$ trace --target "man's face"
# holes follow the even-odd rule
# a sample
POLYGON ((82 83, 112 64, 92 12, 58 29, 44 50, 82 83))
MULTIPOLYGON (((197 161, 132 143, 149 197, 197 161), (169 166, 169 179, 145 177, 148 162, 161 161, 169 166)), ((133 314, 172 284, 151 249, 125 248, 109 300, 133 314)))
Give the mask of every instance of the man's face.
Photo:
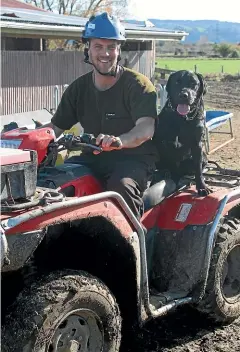
POLYGON ((90 40, 89 49, 89 56, 90 60, 97 69, 99 71, 104 74, 108 73, 114 70, 115 70, 117 63, 117 59, 120 52, 120 46, 116 40, 102 39, 97 39, 95 38, 90 40))

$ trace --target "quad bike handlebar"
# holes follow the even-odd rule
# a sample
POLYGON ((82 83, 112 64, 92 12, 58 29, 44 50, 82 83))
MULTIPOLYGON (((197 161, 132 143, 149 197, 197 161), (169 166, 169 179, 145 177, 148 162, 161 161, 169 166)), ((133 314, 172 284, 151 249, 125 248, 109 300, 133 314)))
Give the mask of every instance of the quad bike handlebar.
MULTIPOLYGON (((28 149, 37 151, 38 157, 38 166, 42 167, 47 166, 55 166, 56 161, 58 156, 58 152, 65 150, 69 152, 74 151, 78 151, 91 152, 95 151, 102 152, 103 148, 99 145, 96 144, 96 139, 93 134, 84 133, 79 136, 76 136, 70 132, 65 134, 57 140, 54 137, 54 130, 50 127, 45 127, 39 122, 34 120, 36 126, 41 128, 29 129, 25 127, 20 128, 14 123, 5 126, 5 130, 1 134, 1 147, 11 147, 16 144, 18 149, 28 149)), ((118 148, 121 144, 117 141, 112 144, 112 146, 118 148)))
MULTIPOLYGON (((69 152, 74 151, 97 151, 102 152, 103 150, 100 145, 96 145, 96 139, 93 134, 89 134, 85 133, 79 136, 75 136, 74 134, 68 133, 56 141, 50 143, 48 147, 48 153, 47 157, 44 161, 41 166, 54 166, 56 162, 57 158, 59 152, 66 150, 69 152)), ((120 144, 117 140, 116 142, 112 143, 112 146, 119 148, 120 144)))
MULTIPOLYGON (((77 151, 87 149, 97 150, 97 151, 101 152, 102 150, 101 146, 96 145, 96 139, 94 135, 85 133, 79 136, 75 136, 72 134, 66 134, 56 142, 59 148, 58 151, 60 151, 66 149, 70 151, 77 151)), ((113 148, 114 147, 119 147, 120 143, 117 141, 112 143, 113 148)))
MULTIPOLYGON (((77 151, 82 150, 87 147, 101 152, 102 150, 101 146, 96 145, 96 139, 93 134, 83 133, 83 134, 79 136, 75 136, 74 134, 70 133, 66 134, 61 138, 57 141, 58 147, 62 146, 63 149, 60 150, 66 149, 70 151, 77 151)), ((36 128, 43 126, 44 125, 40 122, 33 119, 32 119, 35 124, 36 128)), ((116 141, 111 144, 112 147, 120 147, 120 142, 116 141)))

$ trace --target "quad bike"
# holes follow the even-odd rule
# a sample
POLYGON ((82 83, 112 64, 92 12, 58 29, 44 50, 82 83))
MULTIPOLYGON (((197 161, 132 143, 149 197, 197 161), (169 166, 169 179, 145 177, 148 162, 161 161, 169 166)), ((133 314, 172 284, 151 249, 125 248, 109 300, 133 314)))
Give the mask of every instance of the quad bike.
POLYGON ((58 149, 79 150, 96 149, 92 135, 75 136, 67 135, 55 142, 51 128, 30 131, 18 129, 4 133, 1 137, 1 199, 2 212, 1 219, 2 313, 2 351, 72 351, 119 351, 122 335, 132 326, 141 326, 151 319, 163 316, 180 306, 190 305, 218 323, 229 323, 240 316, 240 172, 219 167, 217 163, 210 163, 204 173, 205 181, 213 192, 205 197, 198 197, 192 177, 185 176, 177 185, 170 179, 155 180, 144 193, 145 212, 139 222, 122 197, 114 192, 105 192, 100 183, 85 165, 66 164, 54 166, 58 149))

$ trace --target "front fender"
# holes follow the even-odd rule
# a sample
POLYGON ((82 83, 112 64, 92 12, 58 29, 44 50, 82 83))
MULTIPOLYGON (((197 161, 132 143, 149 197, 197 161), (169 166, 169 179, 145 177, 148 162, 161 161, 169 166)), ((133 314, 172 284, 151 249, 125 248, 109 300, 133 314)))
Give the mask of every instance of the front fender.
POLYGON ((110 191, 78 198, 71 198, 24 212, 14 217, 4 219, 1 224, 8 238, 17 233, 29 233, 33 231, 41 231, 52 225, 64 223, 70 223, 77 220, 99 217, 104 217, 110 222, 131 245, 135 254, 136 260, 136 270, 137 276, 136 281, 138 296, 138 302, 139 322, 146 320, 149 313, 149 296, 145 242, 145 237, 143 229, 141 225, 132 212, 122 197, 118 193, 110 191))
POLYGON ((98 194, 77 198, 73 198, 46 205, 23 212, 21 214, 14 217, 10 217, 2 221, 1 224, 6 234, 7 235, 26 232, 35 231, 39 229, 43 229, 51 225, 69 222, 82 219, 101 216, 106 218, 117 227, 123 236, 127 238, 131 235, 134 230, 139 232, 141 226, 121 196, 114 192, 103 192, 98 194))

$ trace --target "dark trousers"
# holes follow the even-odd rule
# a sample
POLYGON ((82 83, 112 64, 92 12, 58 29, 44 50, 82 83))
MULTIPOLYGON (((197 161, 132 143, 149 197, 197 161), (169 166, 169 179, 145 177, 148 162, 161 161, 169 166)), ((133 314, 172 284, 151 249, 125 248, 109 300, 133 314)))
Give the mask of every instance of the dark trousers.
POLYGON ((147 187, 147 183, 151 176, 155 168, 154 162, 150 161, 143 161, 138 157, 132 157, 127 159, 119 158, 116 160, 89 156, 75 156, 68 159, 67 162, 78 163, 82 163, 90 168, 95 175, 102 183, 105 190, 114 191, 118 193, 122 196, 138 219, 142 216, 144 210, 143 207, 143 203, 142 199, 143 193, 147 187))

